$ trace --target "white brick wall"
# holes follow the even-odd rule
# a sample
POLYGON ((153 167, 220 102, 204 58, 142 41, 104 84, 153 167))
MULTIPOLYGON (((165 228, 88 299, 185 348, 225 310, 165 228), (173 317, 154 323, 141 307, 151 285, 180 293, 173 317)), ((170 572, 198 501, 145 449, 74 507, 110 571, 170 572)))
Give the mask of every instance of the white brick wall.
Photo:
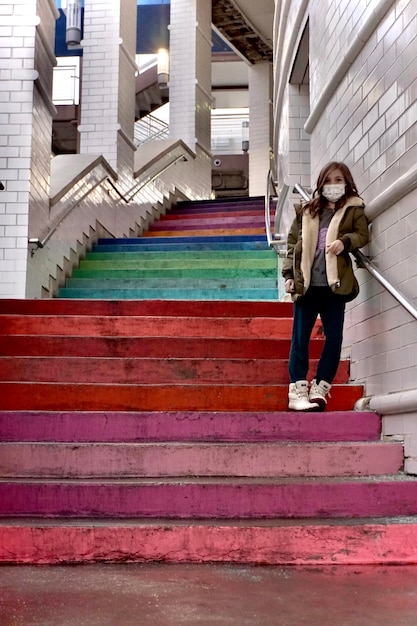
POLYGON ((211 92, 211 0, 171 0, 170 37, 170 138, 183 140, 197 155, 195 174, 196 188, 203 198, 209 198, 211 191, 211 92))
POLYGON ((136 0, 89 0, 85 3, 84 20, 83 56, 80 135, 80 152, 87 154, 102 154, 115 170, 119 170, 122 177, 132 175, 133 171, 133 145, 121 139, 120 130, 129 138, 133 138, 134 112, 134 90, 136 30, 136 0))
POLYGON ((270 153, 272 149, 272 67, 269 61, 253 65, 249 69, 249 195, 254 196, 264 195, 267 177, 270 166, 270 153))
POLYGON ((1 96, 0 123, 0 179, 4 182, 6 189, 0 197, 0 297, 25 297, 26 281, 27 241, 31 226, 29 218, 31 210, 41 216, 46 214, 48 205, 50 149, 45 148, 50 145, 51 113, 50 97, 53 56, 54 28, 57 11, 53 3, 43 0, 24 1, 0 5, 0 92, 1 96))

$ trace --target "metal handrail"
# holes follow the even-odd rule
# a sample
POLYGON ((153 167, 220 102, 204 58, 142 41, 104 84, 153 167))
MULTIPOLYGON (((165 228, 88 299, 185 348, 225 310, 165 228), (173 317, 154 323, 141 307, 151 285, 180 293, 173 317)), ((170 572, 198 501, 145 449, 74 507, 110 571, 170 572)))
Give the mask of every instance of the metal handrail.
MULTIPOLYGON (((417 320, 417 310, 415 306, 399 291, 380 273, 372 263, 369 257, 368 257, 360 250, 355 250, 352 254, 355 258, 358 267, 366 269, 397 301, 405 309, 417 320)), ((311 199, 310 195, 300 184, 296 183, 294 186, 295 190, 307 201, 311 199)))
POLYGON ((267 192, 265 198, 265 205, 264 209, 265 215, 265 227, 268 246, 279 252, 279 247, 285 244, 285 237, 277 231, 276 227, 280 224, 283 208, 288 192, 288 186, 284 185, 284 192, 278 195, 275 181, 271 170, 269 170, 267 178, 267 192), (275 211, 273 221, 274 227, 271 226, 271 202, 273 198, 276 199, 275 211), (270 194, 272 190, 273 195, 270 194))
POLYGON ((77 206, 95 189, 103 183, 107 181, 120 198, 126 203, 129 203, 142 189, 155 180, 162 174, 172 166, 181 160, 186 162, 187 158, 183 155, 180 155, 162 168, 143 183, 129 190, 129 196, 123 195, 111 178, 107 175, 95 182, 95 184, 85 192, 81 198, 77 198, 67 209, 42 240, 38 238, 32 238, 28 239, 28 244, 34 246, 31 250, 31 255, 32 257, 36 249, 43 248, 59 227, 72 211, 77 206))

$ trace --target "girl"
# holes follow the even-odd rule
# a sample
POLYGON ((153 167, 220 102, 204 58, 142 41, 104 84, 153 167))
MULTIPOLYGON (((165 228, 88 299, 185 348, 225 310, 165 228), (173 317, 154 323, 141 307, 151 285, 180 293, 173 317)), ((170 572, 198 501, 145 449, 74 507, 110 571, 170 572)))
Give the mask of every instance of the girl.
POLYGON ((344 163, 332 162, 324 167, 319 174, 312 200, 296 208, 296 216, 290 230, 287 243, 288 251, 283 266, 282 274, 285 279, 285 290, 292 295, 294 303, 294 319, 289 364, 290 383, 289 390, 289 410, 324 410, 327 403, 326 396, 329 392, 339 364, 342 345, 345 304, 359 294, 359 286, 354 274, 349 253, 365 245, 368 241, 368 224, 364 211, 364 203, 359 195, 350 170, 344 163), (307 375, 309 364, 309 343, 312 331, 319 314, 321 319, 325 340, 314 379, 309 390, 307 375))

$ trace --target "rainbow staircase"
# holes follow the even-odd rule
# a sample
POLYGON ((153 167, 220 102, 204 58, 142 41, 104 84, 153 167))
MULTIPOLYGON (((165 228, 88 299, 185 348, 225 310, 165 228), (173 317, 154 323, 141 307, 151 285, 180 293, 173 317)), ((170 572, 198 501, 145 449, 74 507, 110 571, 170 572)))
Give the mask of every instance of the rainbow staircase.
MULTIPOLYGON (((349 383, 349 362, 341 362, 326 413, 287 412, 287 371, 292 305, 277 301, 276 286, 259 285, 263 278, 270 280, 269 268, 243 263, 244 253, 235 267, 226 252, 260 251, 271 257, 258 233, 259 203, 246 201, 244 210, 254 218, 247 227, 234 201, 227 206, 238 221, 216 220, 216 212, 226 213, 225 204, 205 203, 203 209, 186 203, 137 240, 101 242, 85 263, 68 283, 58 300, 0 300, 0 563, 144 562, 222 562, 308 565, 382 563, 414 563, 417 559, 417 480, 402 474, 403 452, 401 443, 380 441, 380 419, 375 413, 351 411, 364 390, 349 383), (201 286, 200 270, 209 269, 199 262, 181 285, 184 295, 177 294, 179 275, 192 269, 190 252, 213 253, 204 259, 227 261, 225 270, 233 269, 240 285, 227 282, 227 272, 220 277, 221 285, 201 286), (258 285, 241 287, 248 271, 259 272, 258 285), (166 271, 171 269, 176 287, 168 286, 166 271), (189 261, 181 267, 177 260, 185 256, 189 261), (160 265, 151 269, 157 252, 160 265)), ((311 347, 312 369, 323 342, 317 325, 311 347)), ((221 272, 221 263, 204 275, 210 281, 211 271, 221 272)))

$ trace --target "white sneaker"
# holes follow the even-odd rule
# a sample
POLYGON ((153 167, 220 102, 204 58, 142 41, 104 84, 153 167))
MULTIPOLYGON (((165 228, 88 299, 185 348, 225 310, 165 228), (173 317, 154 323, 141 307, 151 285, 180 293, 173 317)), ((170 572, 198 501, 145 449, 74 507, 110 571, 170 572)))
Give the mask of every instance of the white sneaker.
POLYGON ((321 380, 320 383, 317 383, 315 378, 312 382, 309 395, 309 401, 315 403, 319 406, 321 410, 325 409, 327 402, 326 395, 328 394, 331 398, 330 393, 331 385, 324 380, 321 380))
POLYGON ((290 383, 288 396, 289 398, 289 404, 288 406, 290 410, 301 411, 313 411, 318 409, 319 405, 310 401, 308 394, 308 383, 305 379, 294 383, 290 383))

